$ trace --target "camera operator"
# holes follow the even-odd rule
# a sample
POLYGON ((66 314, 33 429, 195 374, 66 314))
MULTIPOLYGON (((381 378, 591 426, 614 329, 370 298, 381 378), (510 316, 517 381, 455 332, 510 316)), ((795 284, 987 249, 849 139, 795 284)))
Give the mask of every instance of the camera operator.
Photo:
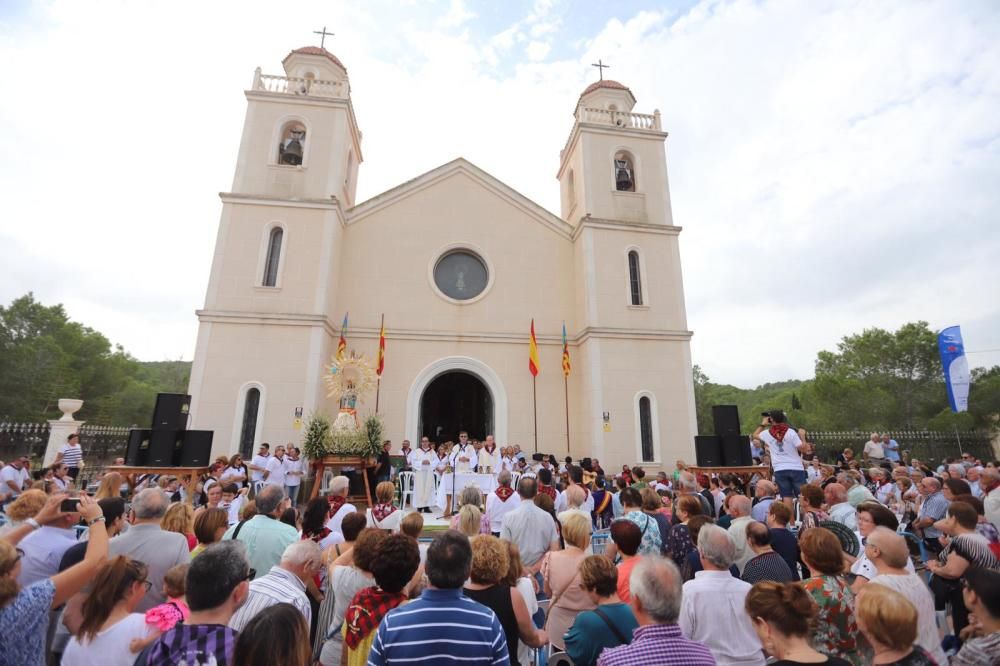
POLYGON ((773 470, 773 479, 777 484, 783 502, 792 510, 794 499, 798 497, 800 486, 806 483, 807 477, 805 469, 799 450, 803 445, 798 433, 788 425, 786 417, 782 409, 762 413, 763 421, 753 433, 753 438, 759 437, 767 447, 773 470))

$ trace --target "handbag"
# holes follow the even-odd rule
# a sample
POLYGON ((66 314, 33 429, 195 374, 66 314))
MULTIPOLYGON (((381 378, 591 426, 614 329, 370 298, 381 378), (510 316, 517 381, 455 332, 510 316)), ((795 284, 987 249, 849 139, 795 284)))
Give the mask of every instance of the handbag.
POLYGON ((564 587, 564 588, 554 595, 547 609, 544 622, 541 629, 545 629, 550 618, 552 610, 557 606, 558 602, 566 591, 576 582, 580 575, 579 570, 578 570, 573 577, 564 587))

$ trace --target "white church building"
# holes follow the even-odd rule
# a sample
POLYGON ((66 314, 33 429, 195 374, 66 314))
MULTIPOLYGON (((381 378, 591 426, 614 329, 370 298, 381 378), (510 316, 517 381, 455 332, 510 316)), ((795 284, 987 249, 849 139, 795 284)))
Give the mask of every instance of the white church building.
MULTIPOLYGON (((588 86, 578 98, 556 174, 561 192, 561 214, 553 214, 463 158, 456 159, 361 203, 354 198, 364 152, 346 69, 337 57, 320 47, 304 47, 287 54, 282 77, 254 73, 231 192, 221 194, 222 212, 190 381, 192 428, 214 430, 213 455, 250 454, 259 443, 300 442, 304 431, 295 420, 321 410, 335 417, 340 405, 327 396, 324 374, 336 349, 344 314, 349 312, 348 348, 375 360, 382 313, 386 323, 386 359, 378 407, 396 451, 402 439, 455 440, 460 429, 479 439, 492 433, 500 445, 517 444, 530 453, 536 445, 532 377, 528 369, 529 324, 534 317, 542 369, 536 380, 538 452, 598 458, 607 471, 642 462, 647 469, 670 468, 676 458, 693 458, 696 424, 691 361, 678 240, 681 229, 672 218, 661 115, 633 112, 637 100, 625 85, 606 79, 588 86), (563 321, 573 369, 565 386, 561 366, 563 321)), ((375 408, 373 393, 357 408, 360 418, 375 408)))

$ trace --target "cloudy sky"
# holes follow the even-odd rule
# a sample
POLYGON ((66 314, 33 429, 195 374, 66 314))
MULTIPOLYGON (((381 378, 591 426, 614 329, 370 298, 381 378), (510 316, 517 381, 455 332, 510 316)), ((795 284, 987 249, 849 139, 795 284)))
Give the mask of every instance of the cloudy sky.
POLYGON ((45 303, 64 303, 72 317, 102 331, 142 360, 191 359, 221 207, 217 194, 230 188, 249 84, 256 65, 275 75, 289 49, 314 43, 322 25, 337 34, 326 43, 350 71, 356 113, 365 135, 358 199, 364 199, 461 155, 558 213, 556 169, 578 93, 598 75, 589 64, 601 58, 613 66, 607 75, 632 87, 642 113, 660 108, 666 130, 674 216, 679 225, 694 359, 714 380, 744 385, 811 376, 816 352, 867 326, 890 328, 921 318, 937 329, 961 323, 973 365, 1000 364, 1000 4, 995 2, 645 1, 592 2, 551 0, 366 2, 0 0, 0 250, 0 303, 30 291, 45 303))

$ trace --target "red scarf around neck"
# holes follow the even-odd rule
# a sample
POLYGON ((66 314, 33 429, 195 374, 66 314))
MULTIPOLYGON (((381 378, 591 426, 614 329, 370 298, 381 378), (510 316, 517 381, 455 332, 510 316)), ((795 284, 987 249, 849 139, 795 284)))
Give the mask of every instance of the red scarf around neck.
POLYGON ((329 516, 332 518, 346 502, 346 498, 338 495, 331 495, 327 498, 329 506, 329 516))
POLYGON ((376 504, 372 509, 372 515, 374 519, 380 522, 397 510, 396 507, 391 504, 376 504))
POLYGON ((378 627, 382 619, 389 611, 403 603, 407 599, 403 593, 386 593, 376 586, 361 589, 351 602, 345 614, 344 621, 346 628, 344 641, 348 648, 355 649, 378 627))
POLYGON ((778 423, 773 425, 769 428, 769 432, 777 441, 782 442, 784 437, 786 433, 789 429, 788 425, 783 423, 778 423))
POLYGON ((550 496, 554 500, 556 499, 557 493, 554 487, 539 483, 538 486, 538 492, 546 494, 550 496))
POLYGON ((506 502, 514 493, 513 489, 509 487, 505 486, 500 486, 495 490, 495 494, 501 499, 499 500, 506 502))

